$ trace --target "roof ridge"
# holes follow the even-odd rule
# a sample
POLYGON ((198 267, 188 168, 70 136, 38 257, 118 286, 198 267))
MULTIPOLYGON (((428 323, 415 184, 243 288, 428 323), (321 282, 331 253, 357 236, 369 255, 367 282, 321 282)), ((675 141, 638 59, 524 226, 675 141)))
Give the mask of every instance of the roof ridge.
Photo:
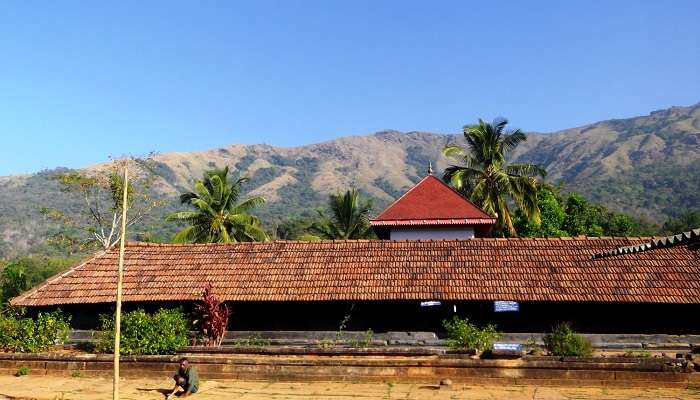
POLYGON ((467 197, 440 179, 437 178, 432 175, 430 175, 430 176, 435 178, 438 182, 454 192, 476 208, 489 218, 496 219, 487 213, 480 207, 473 202, 467 197))
MULTIPOLYGON (((130 247, 186 247, 190 246, 205 247, 255 246, 270 244, 292 244, 353 243, 379 243, 404 242, 458 242, 481 241, 568 241, 624 240, 635 241, 652 240, 656 237, 626 236, 595 236, 579 235, 577 236, 526 237, 478 237, 463 239, 409 239, 393 240, 371 239, 324 239, 311 241, 295 239, 279 239, 260 242, 240 242, 218 243, 158 243, 135 241, 127 241, 126 245, 130 247)), ((103 253, 113 249, 103 251, 103 253)))
MULTIPOLYGON (((489 220, 492 225, 496 219, 490 215, 461 193, 440 179, 431 174, 425 177, 415 184, 407 191, 389 205, 378 215, 370 220, 372 225, 377 225, 387 221, 428 220, 426 221, 459 219, 480 219, 489 220), (445 214, 445 208, 437 207, 442 210, 439 214, 433 214, 429 211, 423 215, 416 214, 412 212, 406 213, 406 206, 414 203, 420 198, 427 195, 434 196, 434 200, 441 204, 446 201, 452 205, 451 211, 445 214), (393 215, 401 216, 403 213, 403 217, 397 218, 393 215), (410 218, 404 217, 411 214, 410 218)), ((467 222, 461 222, 460 226, 467 222)))
POLYGON ((411 187, 411 188, 398 198, 396 199, 390 204, 378 215, 373 219, 377 219, 382 216, 381 215, 385 213, 390 209, 397 203, 415 189, 424 181, 428 179, 430 177, 432 177, 432 174, 429 174, 422 179, 411 187))

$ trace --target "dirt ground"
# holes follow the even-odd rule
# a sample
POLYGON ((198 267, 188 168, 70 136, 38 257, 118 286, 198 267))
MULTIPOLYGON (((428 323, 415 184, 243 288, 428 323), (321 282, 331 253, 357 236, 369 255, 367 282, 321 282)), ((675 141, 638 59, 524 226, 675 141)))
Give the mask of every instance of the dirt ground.
MULTIPOLYGON (((317 382, 294 383, 288 382, 240 381, 222 380, 218 381, 202 381, 200 392, 191 399, 259 399, 263 400, 302 399, 308 398, 341 400, 346 399, 426 399, 430 400, 449 399, 474 399, 545 400, 574 399, 578 400, 593 399, 700 399, 700 390, 686 389, 624 389, 516 386, 468 386, 456 384, 450 387, 440 387, 436 385, 371 383, 317 382)), ((66 400, 71 399, 94 400, 111 398, 112 380, 105 378, 26 376, 20 377, 0 376, 0 400, 36 399, 41 400, 66 400)), ((171 388, 171 379, 123 379, 120 385, 121 399, 165 399, 164 392, 171 388)))

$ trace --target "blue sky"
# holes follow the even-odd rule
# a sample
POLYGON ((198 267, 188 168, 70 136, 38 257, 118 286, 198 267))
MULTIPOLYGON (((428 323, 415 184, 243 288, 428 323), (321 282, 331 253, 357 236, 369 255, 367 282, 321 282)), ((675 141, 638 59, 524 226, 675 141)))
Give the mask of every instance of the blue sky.
POLYGON ((62 166, 76 167, 101 161, 112 155, 209 149, 233 143, 265 143, 283 146, 303 145, 352 134, 365 134, 384 129, 454 132, 478 118, 509 117, 513 126, 530 131, 553 131, 603 119, 642 115, 657 109, 700 102, 700 45, 698 38, 699 1, 603 1, 501 2, 435 1, 255 1, 243 2, 107 1, 0 1, 0 176, 62 166))

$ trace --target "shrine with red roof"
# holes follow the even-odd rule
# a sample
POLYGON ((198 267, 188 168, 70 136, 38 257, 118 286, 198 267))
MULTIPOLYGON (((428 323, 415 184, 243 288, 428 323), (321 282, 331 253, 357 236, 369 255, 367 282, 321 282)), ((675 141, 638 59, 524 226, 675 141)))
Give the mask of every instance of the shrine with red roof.
POLYGON ((465 197, 431 174, 427 176, 389 206, 375 218, 369 222, 380 239, 403 240, 434 240, 467 239, 486 236, 495 224, 496 220, 486 213, 465 197))

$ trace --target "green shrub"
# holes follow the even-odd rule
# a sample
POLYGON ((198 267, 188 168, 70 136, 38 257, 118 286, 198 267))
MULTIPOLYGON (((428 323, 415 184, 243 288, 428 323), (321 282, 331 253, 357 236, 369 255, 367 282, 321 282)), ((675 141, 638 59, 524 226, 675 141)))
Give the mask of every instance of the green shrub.
POLYGON ((553 328, 552 332, 545 335, 543 339, 546 347, 551 354, 558 356, 570 356, 587 357, 592 354, 592 347, 590 341, 584 337, 574 332, 569 323, 562 323, 553 328))
POLYGON ((246 339, 241 339, 236 341, 235 344, 236 346, 249 347, 263 347, 271 345, 271 341, 262 337, 261 333, 256 333, 246 339))
POLYGON ((485 351, 490 349, 495 341, 502 337, 502 333, 498 331, 495 325, 489 324, 484 327, 480 327, 470 322, 466 319, 461 319, 456 316, 451 320, 444 320, 443 325, 447 332, 448 340, 448 346, 455 349, 485 351))
POLYGON ((364 348, 370 347, 371 343, 374 333, 372 329, 368 329, 368 330, 364 332, 361 338, 358 338, 350 342, 351 347, 364 348))
POLYGON ((68 340, 70 332, 69 318, 67 318, 60 313, 60 311, 55 311, 50 313, 39 313, 35 323, 35 333, 36 345, 38 349, 46 349, 54 345, 63 344, 68 340))
POLYGON ((47 313, 39 313, 35 319, 24 316, 22 311, 8 310, 1 312, 0 315, 0 350, 12 352, 35 352, 44 351, 55 345, 63 344, 68 338, 70 332, 69 317, 63 315, 59 310, 47 313))
MULTIPOLYGON (((120 353, 125 355, 134 354, 172 354, 179 348, 189 344, 189 330, 190 324, 181 309, 161 309, 151 315, 141 309, 122 314, 121 322, 120 353)), ((97 340, 95 348, 96 352, 114 352, 114 315, 100 315, 101 330, 93 334, 97 340)))
POLYGON ((30 370, 28 367, 24 366, 23 366, 19 368, 15 375, 15 376, 19 377, 20 376, 25 376, 29 374, 30 370))

